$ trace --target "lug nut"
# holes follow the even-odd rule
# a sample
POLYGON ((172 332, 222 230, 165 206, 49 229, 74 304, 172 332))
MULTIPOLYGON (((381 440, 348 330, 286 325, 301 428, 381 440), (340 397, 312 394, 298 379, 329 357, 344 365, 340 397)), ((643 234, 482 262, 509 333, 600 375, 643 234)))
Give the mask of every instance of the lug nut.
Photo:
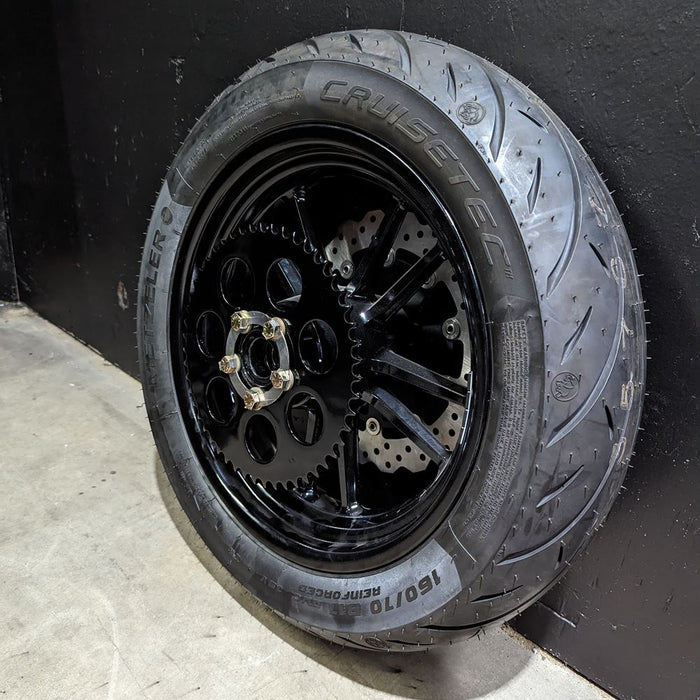
POLYGON ((442 332, 445 338, 452 340, 458 339, 461 334, 461 327, 459 322, 455 318, 451 318, 446 320, 443 324, 442 328, 442 332))
POLYGON ((285 325, 283 320, 277 317, 273 317, 263 324, 262 334, 265 339, 269 341, 279 340, 285 332, 285 325))
POLYGON ((345 279, 350 279, 354 272, 354 265, 350 260, 346 260, 341 263, 340 268, 340 272, 341 276, 345 279))
POLYGON ((291 370, 279 369, 271 372, 270 379, 272 386, 276 389, 280 389, 283 391, 287 391, 293 387, 295 380, 294 374, 291 370))
POLYGON ((237 373, 241 367, 241 358, 236 354, 231 355, 225 355, 219 362, 219 368, 221 372, 229 375, 237 373))
POLYGON ((231 317, 231 326, 233 330, 243 334, 248 333, 251 329, 251 315, 246 311, 237 311, 231 317))
POLYGON ((371 435, 376 436, 381 432, 381 427, 378 421, 374 418, 369 418, 366 422, 365 427, 366 431, 371 435))
POLYGON ((263 407, 264 398, 264 393, 262 389, 258 387, 252 387, 244 396, 244 406, 247 410, 256 411, 263 407))

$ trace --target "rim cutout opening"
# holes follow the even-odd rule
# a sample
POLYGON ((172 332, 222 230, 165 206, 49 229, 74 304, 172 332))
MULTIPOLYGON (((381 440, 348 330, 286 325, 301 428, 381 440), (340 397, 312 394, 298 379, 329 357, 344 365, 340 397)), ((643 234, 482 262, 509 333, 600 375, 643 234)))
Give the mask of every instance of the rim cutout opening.
POLYGON ((287 426, 293 437, 300 443, 306 446, 310 446, 316 443, 320 439, 323 429, 323 411, 318 401, 312 396, 305 392, 300 392, 291 399, 287 408, 287 426))
POLYGON ((301 361, 305 368, 314 374, 326 374, 332 369, 336 361, 338 353, 338 342, 335 333, 329 324, 321 319, 313 319, 305 324, 300 331, 298 348, 301 361))
POLYGON ((221 267, 219 283, 222 297, 227 304, 233 308, 242 308, 246 300, 253 294, 254 278, 251 269, 245 261, 237 257, 233 257, 226 260, 221 267))
POLYGON ((196 336, 198 348, 203 355, 209 358, 220 358, 224 353, 226 337, 226 332, 224 324, 220 317, 214 311, 204 311, 198 318, 196 325, 196 336))
POLYGON ((294 308, 299 304, 303 289, 301 275, 297 266, 293 261, 287 258, 280 258, 269 266, 266 277, 267 293, 271 304, 278 310, 283 312, 294 308))
POLYGON ((263 415, 254 415, 247 423, 245 429, 244 439, 247 450, 253 459, 260 464, 265 464, 270 462, 274 458, 277 451, 277 440, 274 427, 269 419, 263 415))
POLYGON ((205 392, 205 399, 207 410, 211 418, 217 423, 223 425, 227 425, 231 423, 235 416, 236 412, 236 396, 234 391, 228 380, 222 377, 213 377, 208 383, 205 392))

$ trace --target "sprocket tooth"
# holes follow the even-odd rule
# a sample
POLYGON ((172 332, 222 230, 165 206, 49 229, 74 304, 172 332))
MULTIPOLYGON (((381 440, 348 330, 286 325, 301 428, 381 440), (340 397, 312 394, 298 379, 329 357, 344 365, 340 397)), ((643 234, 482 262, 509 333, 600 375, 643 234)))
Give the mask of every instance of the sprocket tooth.
POLYGON ((348 433, 348 431, 351 431, 353 427, 353 423, 356 416, 356 413, 349 411, 344 418, 346 427, 349 430, 345 431, 341 431, 341 440, 343 435, 348 433))

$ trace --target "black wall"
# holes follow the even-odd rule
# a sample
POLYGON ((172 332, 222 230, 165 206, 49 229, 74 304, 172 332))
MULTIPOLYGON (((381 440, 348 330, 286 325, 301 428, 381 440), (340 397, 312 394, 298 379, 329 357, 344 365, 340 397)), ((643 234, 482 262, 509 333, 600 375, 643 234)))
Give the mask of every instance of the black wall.
POLYGON ((18 301, 18 294, 16 272, 13 249, 9 229, 9 220, 6 197, 9 185, 7 158, 7 140, 5 136, 5 128, 2 87, 2 83, 0 81, 0 304, 4 301, 18 301))
POLYGON ((18 301, 18 294, 15 263, 14 258, 11 239, 9 234, 7 213, 4 190, 6 189, 7 184, 2 175, 2 171, 0 169, 0 303, 3 301, 18 301))
POLYGON ((10 225, 22 300, 135 374, 133 299, 142 236, 165 169, 184 135, 215 94, 254 61, 299 38, 343 28, 372 26, 405 29, 434 35, 484 55, 532 87, 569 124, 607 178, 636 250, 649 312, 650 363, 643 435, 638 442, 636 464, 606 526, 560 585, 515 623, 516 627, 597 682, 621 696, 695 698, 700 694, 700 515, 700 470, 698 466, 698 268, 697 181, 698 80, 695 76, 698 28, 692 0, 661 3, 607 0, 454 2, 325 0, 226 3, 222 0, 89 2, 85 0, 57 0, 52 6, 14 2, 3 25, 2 93, 5 122, 10 225))

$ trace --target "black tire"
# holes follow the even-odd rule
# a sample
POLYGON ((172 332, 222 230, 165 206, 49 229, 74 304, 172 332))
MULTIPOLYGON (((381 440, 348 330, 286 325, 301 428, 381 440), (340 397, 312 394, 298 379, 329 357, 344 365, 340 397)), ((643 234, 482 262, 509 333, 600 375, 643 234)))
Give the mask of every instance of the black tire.
MULTIPOLYGON (((202 538, 228 570, 254 595, 293 623, 340 644, 384 650, 414 650, 468 636, 517 614, 551 586, 604 520, 623 481, 637 429, 644 392, 645 336, 642 300, 629 240, 609 193, 582 147, 559 119, 529 89, 486 60, 438 40, 401 32, 369 30, 327 35, 288 47, 254 66, 215 100, 189 134, 172 164, 155 206, 142 259, 138 306, 139 353, 145 399, 158 450, 177 497, 202 538), (423 182, 458 235, 437 244, 464 278, 471 337, 475 364, 469 422, 445 459, 458 462, 438 500, 430 503, 404 537, 350 558, 338 540, 338 556, 280 544, 263 515, 249 512, 230 470, 236 471, 197 402, 197 358, 192 358, 193 319, 186 317, 206 266, 233 237, 233 228, 248 236, 278 235, 280 247, 296 245, 285 231, 241 211, 243 204, 230 193, 238 173, 259 177, 251 164, 266 143, 316 133, 331 141, 329 127, 356 150, 371 142, 423 182), (229 192, 226 236, 218 196, 214 192, 229 192), (219 225, 219 239, 202 238, 213 220, 219 225)), ((368 410, 355 403, 324 464, 312 466, 324 474, 342 462, 353 417, 368 410)), ((244 477, 273 496, 307 483, 296 475, 289 481, 244 477)), ((323 288, 349 306, 349 289, 335 272, 323 288)), ((312 242, 305 240, 306 252, 329 274, 312 242)), ((387 462, 387 483, 405 473, 387 462)), ((347 509, 350 499, 341 486, 341 501, 347 509)), ((368 151, 368 164, 381 161, 368 151)))

